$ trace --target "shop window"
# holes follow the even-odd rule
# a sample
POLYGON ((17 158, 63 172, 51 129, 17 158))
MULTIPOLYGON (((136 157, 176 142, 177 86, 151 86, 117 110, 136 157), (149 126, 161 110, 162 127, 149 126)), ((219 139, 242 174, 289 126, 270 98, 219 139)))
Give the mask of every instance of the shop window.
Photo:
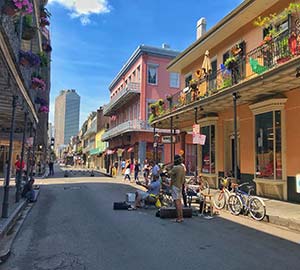
POLYGON ((259 114, 255 116, 256 148, 256 178, 277 179, 282 179, 282 149, 281 126, 281 111, 278 110, 259 114))
POLYGON ((202 173, 212 174, 215 173, 215 125, 211 125, 207 126, 201 127, 201 131, 200 129, 201 134, 205 135, 206 137, 205 143, 202 147, 202 164, 201 169, 202 173))

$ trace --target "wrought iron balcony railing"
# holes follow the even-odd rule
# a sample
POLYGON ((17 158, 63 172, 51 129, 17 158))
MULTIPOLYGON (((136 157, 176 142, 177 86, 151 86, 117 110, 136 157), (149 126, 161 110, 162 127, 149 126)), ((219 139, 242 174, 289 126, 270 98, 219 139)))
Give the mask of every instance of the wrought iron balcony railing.
POLYGON ((240 84, 247 80, 260 75, 296 57, 300 57, 300 40, 297 38, 300 33, 299 33, 290 29, 281 33, 277 36, 267 42, 263 41, 261 45, 243 56, 237 57, 235 62, 229 67, 225 67, 225 65, 221 64, 220 69, 199 80, 195 88, 188 87, 167 98, 159 108, 152 108, 152 113, 151 120, 168 113, 190 104, 198 100, 202 100, 219 92, 230 88, 235 85, 240 84))
POLYGON ((132 97, 138 94, 140 94, 141 90, 140 87, 140 83, 130 82, 132 83, 128 83, 116 96, 112 97, 110 102, 108 105, 104 106, 104 111, 103 109, 104 115, 108 115, 108 116, 113 114, 115 110, 116 110, 121 107, 124 103, 128 102, 132 97))
POLYGON ((106 131, 102 136, 102 140, 104 141, 119 135, 127 132, 138 131, 149 131, 150 129, 152 130, 146 121, 140 120, 130 120, 119 125, 106 131))

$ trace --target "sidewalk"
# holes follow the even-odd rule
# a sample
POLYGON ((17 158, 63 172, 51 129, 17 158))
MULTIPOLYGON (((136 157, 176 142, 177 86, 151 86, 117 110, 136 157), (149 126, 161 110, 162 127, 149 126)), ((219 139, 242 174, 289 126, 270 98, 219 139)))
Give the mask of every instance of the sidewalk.
MULTIPOLYGON (((265 222, 269 222, 269 223, 282 226, 292 230, 295 230, 300 232, 300 204, 296 204, 282 201, 265 198, 261 197, 265 203, 266 207, 266 215, 265 222)), ((123 176, 121 175, 117 175, 119 176, 115 177, 116 181, 123 181, 123 176)), ((100 172, 106 174, 103 170, 97 170, 100 172)), ((216 190, 211 189, 211 192, 214 192, 216 190)), ((131 184, 132 186, 136 186, 135 184, 131 184)), ((225 211, 227 210, 223 210, 221 211, 225 211)))

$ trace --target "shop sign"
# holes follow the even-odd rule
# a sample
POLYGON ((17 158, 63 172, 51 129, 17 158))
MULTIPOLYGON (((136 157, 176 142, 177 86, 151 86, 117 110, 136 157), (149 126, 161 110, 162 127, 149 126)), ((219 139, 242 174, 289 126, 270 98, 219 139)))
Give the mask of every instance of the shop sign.
MULTIPOLYGON (((171 136, 162 136, 161 138, 161 142, 165 144, 171 143, 171 136)), ((173 136, 172 142, 175 143, 176 143, 176 136, 173 136)))
POLYGON ((193 144, 196 144, 205 145, 206 135, 205 135, 198 133, 193 133, 193 144))
POLYGON ((296 177, 296 192, 299 193, 300 193, 300 174, 297 174, 296 177))
POLYGON ((124 149, 119 148, 117 151, 117 153, 118 157, 122 157, 122 152, 123 154, 124 149))

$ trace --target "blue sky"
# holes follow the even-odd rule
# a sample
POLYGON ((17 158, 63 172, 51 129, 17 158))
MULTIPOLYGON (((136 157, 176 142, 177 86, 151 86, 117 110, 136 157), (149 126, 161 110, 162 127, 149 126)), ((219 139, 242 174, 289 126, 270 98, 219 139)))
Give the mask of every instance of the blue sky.
POLYGON ((109 92, 108 87, 110 83, 137 47, 142 44, 160 47, 162 43, 167 43, 174 49, 182 51, 194 42, 196 38, 196 24, 198 19, 205 17, 207 21, 207 29, 211 28, 221 19, 242 2, 241 0, 210 1, 204 0, 154 0, 150 1, 144 0, 49 0, 48 9, 52 13, 50 30, 53 49, 51 67, 51 94, 50 121, 53 122, 55 98, 61 89, 76 89, 81 97, 81 104, 80 125, 85 120, 89 113, 104 104, 109 102, 109 92))

